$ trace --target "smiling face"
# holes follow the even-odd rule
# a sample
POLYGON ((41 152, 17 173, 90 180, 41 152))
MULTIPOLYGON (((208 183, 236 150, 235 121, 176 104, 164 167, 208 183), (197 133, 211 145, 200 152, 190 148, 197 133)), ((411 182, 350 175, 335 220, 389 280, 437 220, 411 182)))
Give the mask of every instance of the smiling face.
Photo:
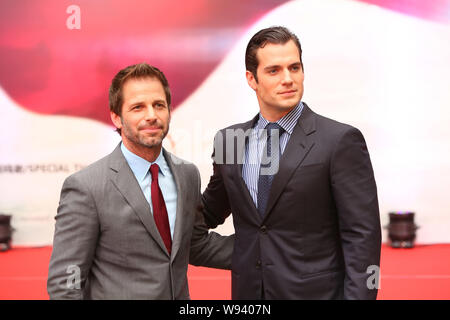
POLYGON ((152 162, 153 155, 159 155, 162 145, 162 141, 169 131, 170 113, 163 86, 157 78, 149 77, 144 78, 133 78, 126 80, 122 87, 123 101, 121 115, 111 112, 111 118, 116 127, 121 129, 121 135, 124 145, 132 152, 152 162), (149 160, 149 154, 151 159, 149 160))
POLYGON ((263 47, 258 49, 256 55, 258 60, 257 75, 257 80, 250 71, 246 70, 246 75, 248 83, 253 90, 255 90, 258 100, 261 114, 269 121, 275 122, 295 108, 301 99, 303 94, 303 85, 304 75, 301 64, 299 50, 293 41, 291 40, 283 44, 276 44, 268 43, 263 47))

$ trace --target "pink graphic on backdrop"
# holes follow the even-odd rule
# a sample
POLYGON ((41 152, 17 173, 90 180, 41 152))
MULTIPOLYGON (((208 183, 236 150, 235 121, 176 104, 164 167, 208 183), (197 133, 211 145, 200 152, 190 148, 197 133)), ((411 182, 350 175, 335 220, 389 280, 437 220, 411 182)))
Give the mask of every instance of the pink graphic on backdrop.
POLYGON ((86 117, 110 123, 108 109, 108 88, 113 75, 124 66, 145 61, 158 67, 166 74, 173 90, 173 107, 177 107, 187 96, 193 92, 218 64, 248 26, 275 7, 285 2, 285 0, 252 0, 239 3, 239 7, 231 6, 228 1, 191 0, 187 1, 149 1, 133 0, 125 2, 119 0, 97 1, 76 1, 81 10, 81 30, 69 30, 66 26, 66 20, 70 15, 65 12, 73 1, 43 0, 4 2, 0 3, 0 84, 13 99, 28 110, 45 114, 59 114, 86 117))
MULTIPOLYGON (((81 8, 81 30, 70 30, 66 27, 67 9, 74 2, 65 0, 42 0, 38 1, 5 1, 0 4, 0 84, 13 99, 26 109, 39 113, 69 115, 91 118, 110 124, 107 108, 108 100, 107 91, 112 77, 120 69, 127 65, 145 61, 162 69, 167 76, 173 90, 173 107, 175 108, 197 88, 220 62, 250 25, 287 0, 251 0, 235 2, 198 0, 180 1, 173 0, 159 1, 149 1, 133 0, 125 2, 119 0, 77 1, 77 5, 81 8)), ((450 0, 421 1, 414 0, 389 1, 385 0, 361 0, 366 2, 422 18, 449 23, 450 0)))

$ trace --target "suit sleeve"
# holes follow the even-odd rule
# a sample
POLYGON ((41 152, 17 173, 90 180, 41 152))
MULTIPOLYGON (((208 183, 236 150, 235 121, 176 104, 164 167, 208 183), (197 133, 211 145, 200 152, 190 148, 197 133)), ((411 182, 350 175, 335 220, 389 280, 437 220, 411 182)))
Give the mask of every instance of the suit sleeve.
POLYGON ((364 138, 360 131, 354 127, 344 133, 337 144, 332 156, 330 169, 332 190, 337 210, 341 240, 345 263, 344 299, 376 299, 377 289, 369 289, 368 282, 370 277, 374 273, 368 273, 368 266, 374 266, 379 267, 381 246, 381 229, 376 184, 370 158, 364 138))
POLYGON ((214 142, 214 150, 212 155, 213 163, 213 174, 211 177, 207 187, 203 193, 202 198, 202 209, 205 221, 209 228, 215 228, 219 225, 224 223, 225 219, 231 214, 231 209, 226 189, 223 180, 221 170, 221 165, 225 163, 226 151, 225 153, 226 147, 220 145, 219 141, 223 141, 222 139, 218 139, 218 135, 222 135, 220 130, 216 135, 214 142), (216 151, 217 148, 222 148, 221 156, 217 154, 216 151), (221 157, 221 159, 217 158, 221 157))
POLYGON ((195 168, 197 176, 197 207, 191 243, 189 263, 193 265, 224 269, 231 269, 231 263, 234 244, 234 235, 228 236, 224 236, 212 231, 208 233, 208 227, 205 222, 203 214, 203 205, 201 204, 200 175, 197 168, 195 168))
POLYGON ((87 188, 73 175, 65 180, 62 188, 60 201, 57 214, 55 218, 56 222, 53 244, 53 249, 50 261, 47 288, 50 299, 84 299, 83 294, 94 254, 99 233, 99 223, 95 204, 93 199, 87 188))

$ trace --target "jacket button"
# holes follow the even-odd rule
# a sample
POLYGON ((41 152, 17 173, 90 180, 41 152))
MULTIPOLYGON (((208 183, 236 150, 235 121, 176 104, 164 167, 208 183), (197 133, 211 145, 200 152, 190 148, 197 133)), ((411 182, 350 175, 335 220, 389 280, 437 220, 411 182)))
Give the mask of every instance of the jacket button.
POLYGON ((267 227, 263 225, 260 229, 260 231, 264 234, 268 233, 267 232, 267 227))
POLYGON ((259 269, 261 268, 261 264, 262 264, 260 260, 258 260, 256 264, 256 268, 259 269))

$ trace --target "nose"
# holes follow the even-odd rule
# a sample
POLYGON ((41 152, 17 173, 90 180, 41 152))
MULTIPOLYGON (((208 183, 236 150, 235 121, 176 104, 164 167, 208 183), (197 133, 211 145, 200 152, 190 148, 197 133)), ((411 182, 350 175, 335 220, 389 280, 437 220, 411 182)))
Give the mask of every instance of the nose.
POLYGON ((288 85, 292 84, 293 80, 292 81, 290 70, 286 69, 285 69, 283 74, 282 83, 284 85, 288 85))
POLYGON ((147 106, 146 109, 145 116, 145 120, 147 121, 151 121, 156 119, 156 113, 153 107, 154 106, 147 106))

